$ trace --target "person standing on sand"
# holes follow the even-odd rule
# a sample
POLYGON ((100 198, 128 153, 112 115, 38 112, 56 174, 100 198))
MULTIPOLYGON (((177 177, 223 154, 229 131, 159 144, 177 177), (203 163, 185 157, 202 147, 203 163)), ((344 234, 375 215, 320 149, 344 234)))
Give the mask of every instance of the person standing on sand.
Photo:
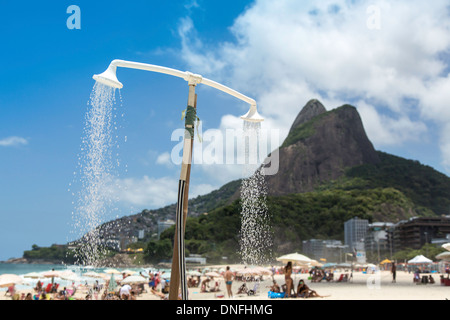
POLYGON ((231 271, 229 266, 227 266, 226 271, 224 275, 224 278, 227 290, 228 296, 230 298, 232 298, 232 290, 233 274, 231 271))
POLYGON ((285 267, 284 269, 285 277, 285 281, 287 289, 286 292, 286 297, 292 296, 291 295, 291 291, 294 291, 294 296, 295 294, 295 290, 293 287, 293 281, 291 277, 292 271, 292 263, 290 260, 285 267))
POLYGON ((392 264, 391 271, 393 278, 392 283, 396 283, 396 266, 394 261, 392 264))

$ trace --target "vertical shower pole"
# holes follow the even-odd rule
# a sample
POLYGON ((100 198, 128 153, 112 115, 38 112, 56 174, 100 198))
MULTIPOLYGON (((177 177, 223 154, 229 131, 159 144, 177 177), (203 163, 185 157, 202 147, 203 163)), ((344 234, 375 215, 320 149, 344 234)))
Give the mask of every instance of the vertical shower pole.
MULTIPOLYGON (((185 262, 185 251, 184 236, 188 207, 188 199, 190 175, 193 148, 194 132, 194 123, 189 123, 186 115, 183 152, 181 172, 178 188, 178 192, 176 212, 176 221, 173 252, 170 285, 169 300, 178 300, 178 291, 181 284, 181 300, 187 300, 187 294, 188 290, 187 286, 185 262)), ((196 96, 195 92, 196 82, 189 82, 188 108, 191 107, 196 108, 196 96)), ((187 116, 188 111, 185 112, 187 116)))

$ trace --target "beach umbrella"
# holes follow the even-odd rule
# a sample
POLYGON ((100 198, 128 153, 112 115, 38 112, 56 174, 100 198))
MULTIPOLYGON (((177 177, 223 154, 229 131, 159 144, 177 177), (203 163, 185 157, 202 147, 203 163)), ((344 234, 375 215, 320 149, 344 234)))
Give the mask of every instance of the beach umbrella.
POLYGON ((54 270, 50 271, 48 271, 43 273, 42 275, 45 277, 50 278, 60 277, 60 276, 62 272, 54 270))
POLYGON ((122 274, 121 272, 115 269, 108 269, 104 271, 104 273, 109 274, 122 274))
POLYGON ((65 270, 67 271, 60 272, 60 276, 58 277, 62 278, 65 277, 76 276, 76 273, 70 270, 65 270))
POLYGON ((110 292, 114 292, 117 287, 117 284, 114 277, 114 274, 111 274, 111 276, 108 286, 108 291, 110 292))
POLYGON ((23 283, 23 279, 19 276, 15 274, 3 274, 1 275, 0 276, 0 287, 8 287, 14 285, 23 283))
POLYGON ((258 270, 261 273, 259 274, 266 275, 272 275, 272 271, 266 268, 262 267, 255 267, 254 269, 258 270))
POLYGON ((392 263, 392 261, 388 259, 386 259, 381 262, 379 263, 382 264, 392 263))
POLYGON ((90 271, 85 273, 81 276, 87 277, 98 278, 103 278, 103 275, 93 271, 90 271))
POLYGON ((194 271, 190 271, 189 270, 188 275, 193 276, 202 276, 202 273, 201 273, 197 271, 193 270, 194 271))
POLYGON ((421 264, 432 263, 432 260, 431 260, 427 258, 422 255, 419 255, 408 261, 409 264, 421 264))
POLYGON ((129 276, 120 281, 121 284, 134 284, 147 283, 148 281, 147 279, 139 275, 132 275, 134 276, 129 276))
POLYGON ((321 267, 324 265, 316 260, 312 260, 309 264, 310 266, 314 266, 321 267))
POLYGON ((450 251, 446 251, 448 252, 444 252, 437 255, 436 258, 441 260, 450 261, 450 251))
POLYGON ((81 282, 82 280, 79 276, 74 273, 72 274, 65 274, 61 275, 61 277, 59 278, 73 282, 81 282))
POLYGON ((219 273, 212 271, 210 272, 205 273, 205 276, 214 277, 220 277, 221 275, 219 273))
POLYGON ((445 243, 447 244, 443 244, 442 247, 445 248, 445 249, 450 251, 450 243, 445 243))
POLYGON ((238 270, 237 273, 239 275, 260 275, 261 273, 261 271, 255 268, 244 268, 246 269, 238 270))
POLYGON ((35 272, 32 272, 28 273, 24 275, 22 276, 26 278, 31 278, 36 279, 43 278, 43 275, 40 273, 35 272))
POLYGON ((276 260, 281 262, 286 263, 290 261, 294 264, 303 265, 310 263, 312 260, 306 256, 296 253, 292 253, 290 254, 284 255, 280 257, 276 258, 276 260))

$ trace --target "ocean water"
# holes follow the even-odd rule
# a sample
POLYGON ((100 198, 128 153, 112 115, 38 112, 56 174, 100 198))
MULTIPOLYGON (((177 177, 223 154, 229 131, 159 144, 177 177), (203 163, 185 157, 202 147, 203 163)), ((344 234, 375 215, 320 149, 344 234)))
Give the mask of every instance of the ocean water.
POLYGON ((11 274, 22 275, 33 272, 43 272, 48 271, 53 269, 58 270, 66 270, 66 266, 59 264, 61 265, 43 264, 12 264, 0 263, 0 274, 11 274))

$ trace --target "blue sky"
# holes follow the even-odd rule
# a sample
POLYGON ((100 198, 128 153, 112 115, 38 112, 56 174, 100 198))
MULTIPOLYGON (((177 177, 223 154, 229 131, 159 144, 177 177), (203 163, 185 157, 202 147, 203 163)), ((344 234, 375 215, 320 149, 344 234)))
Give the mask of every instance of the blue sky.
MULTIPOLYGON (((311 98, 319 98, 328 110, 349 102, 358 108, 369 137, 377 149, 420 161, 448 174, 450 170, 450 107, 450 78, 449 74, 450 26, 448 2, 398 1, 394 4, 384 1, 321 1, 320 5, 310 1, 191 1, 46 1, 31 3, 3 1, 0 19, 2 46, 0 76, 2 80, 0 97, 0 260, 19 256, 33 244, 43 246, 70 241, 74 197, 69 190, 77 167, 87 105, 94 82, 91 75, 104 71, 113 58, 143 62, 194 72, 227 85, 255 99, 262 115, 266 117, 265 128, 280 130, 282 141, 300 108, 311 98), (71 4, 81 9, 81 29, 68 29, 66 22, 70 15, 66 11, 71 4)), ((170 139, 172 132, 181 126, 181 111, 186 107, 187 87, 183 80, 148 72, 118 69, 118 78, 124 84, 117 112, 121 114, 118 133, 121 168, 117 182, 128 186, 130 192, 119 195, 118 208, 110 217, 137 213, 146 208, 155 208, 174 202, 180 168, 172 163, 169 156, 176 143, 170 139), (151 190, 150 185, 160 185, 160 190, 151 190)), ((204 130, 224 130, 241 126, 238 116, 246 112, 247 105, 213 89, 198 86, 198 113, 204 130)), ((241 171, 237 165, 197 165, 193 167, 192 195, 206 193, 239 176, 241 171)))

